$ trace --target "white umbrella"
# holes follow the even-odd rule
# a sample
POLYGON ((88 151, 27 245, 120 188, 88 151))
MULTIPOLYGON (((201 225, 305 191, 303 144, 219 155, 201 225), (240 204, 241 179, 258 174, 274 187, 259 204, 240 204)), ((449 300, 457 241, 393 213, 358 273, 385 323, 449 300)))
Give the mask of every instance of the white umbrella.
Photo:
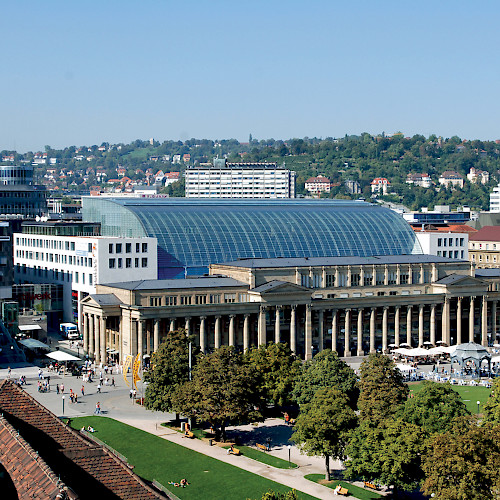
POLYGON ((411 347, 410 344, 406 343, 402 343, 401 342, 400 347, 411 347))
POLYGON ((48 353, 46 356, 57 361, 77 361, 81 359, 70 354, 60 351, 53 351, 55 352, 48 353))
POLYGON ((410 365, 399 363, 401 364, 397 364, 396 367, 397 368, 401 371, 404 372, 416 371, 416 368, 415 368, 410 365))
POLYGON ((428 345, 432 346, 434 345, 433 343, 429 341, 426 341, 422 344, 424 345, 428 345))
POLYGON ((493 356, 491 359, 492 362, 500 362, 500 355, 496 355, 498 356, 493 356))

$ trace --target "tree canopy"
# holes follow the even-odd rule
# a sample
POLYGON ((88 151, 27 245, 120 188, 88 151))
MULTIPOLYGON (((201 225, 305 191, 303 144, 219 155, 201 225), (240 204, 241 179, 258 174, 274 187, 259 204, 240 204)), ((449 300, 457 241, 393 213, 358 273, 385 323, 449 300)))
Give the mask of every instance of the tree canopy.
POLYGON ((447 385, 424 381, 423 388, 414 395, 414 397, 407 399, 402 410, 402 418, 406 421, 418 425, 430 434, 437 432, 445 432, 452 423, 454 418, 469 415, 470 413, 457 392, 447 385))
POLYGON ((488 399, 483 407, 483 422, 487 423, 491 423, 496 425, 500 425, 500 380, 498 377, 494 382, 492 390, 488 399))
POLYGON ((361 378, 358 384, 360 391, 358 402, 358 407, 360 411, 360 419, 369 421, 374 424, 394 414, 400 405, 406 401, 409 391, 408 386, 404 383, 402 375, 400 371, 395 369, 393 361, 386 356, 381 354, 370 354, 362 363, 360 367, 361 378))
POLYGON ((300 363, 290 349, 287 344, 281 343, 272 343, 255 347, 247 351, 244 356, 244 361, 254 367, 259 376, 259 386, 262 393, 268 401, 272 401, 274 404, 282 406, 291 402, 290 398, 295 381, 300 371, 300 363))
POLYGON ((310 402, 303 405, 295 423, 295 430, 291 438, 302 452, 308 455, 320 455, 325 458, 326 480, 330 480, 329 458, 345 459, 345 448, 348 440, 349 432, 356 426, 356 415, 350 406, 347 396, 336 388, 321 388, 315 394, 310 402))
POLYGON ((334 387, 344 393, 348 398, 350 407, 355 409, 357 402, 359 391, 356 384, 357 380, 354 370, 338 357, 337 353, 330 350, 324 350, 316 355, 312 360, 306 362, 301 373, 298 377, 293 390, 293 396, 297 403, 302 404, 310 402, 319 389, 329 387, 334 387))
POLYGON ((224 346, 210 354, 200 357, 192 375, 192 380, 178 386, 172 398, 172 405, 174 410, 184 415, 208 422, 213 427, 217 439, 225 440, 225 427, 230 424, 239 424, 262 419, 262 409, 265 402, 259 390, 257 372, 251 365, 242 363, 242 355, 232 347, 224 346))
MULTIPOLYGON (((153 354, 151 360, 151 369, 145 373, 145 381, 149 383, 146 389, 144 404, 146 408, 154 410, 167 412, 172 410, 172 397, 177 387, 185 382, 189 380, 189 342, 195 345, 193 339, 187 336, 184 329, 168 332, 165 341, 160 344, 157 350, 153 354)), ((192 360, 196 359, 193 352, 192 360)))

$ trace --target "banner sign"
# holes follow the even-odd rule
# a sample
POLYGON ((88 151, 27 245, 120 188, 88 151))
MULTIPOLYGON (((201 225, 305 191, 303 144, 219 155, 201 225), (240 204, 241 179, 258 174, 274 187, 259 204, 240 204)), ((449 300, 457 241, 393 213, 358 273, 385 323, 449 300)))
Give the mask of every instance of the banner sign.
POLYGON ((124 362, 123 371, 123 375, 125 382, 126 383, 129 388, 130 386, 127 377, 128 370, 129 370, 132 364, 133 356, 129 355, 127 355, 124 362))

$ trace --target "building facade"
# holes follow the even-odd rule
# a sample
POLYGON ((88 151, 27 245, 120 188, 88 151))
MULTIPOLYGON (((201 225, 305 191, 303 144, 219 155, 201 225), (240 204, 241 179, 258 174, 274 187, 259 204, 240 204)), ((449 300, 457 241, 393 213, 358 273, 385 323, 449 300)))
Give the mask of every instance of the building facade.
POLYGON ((83 299, 84 349, 99 362, 104 362, 111 351, 119 362, 127 355, 149 355, 156 350, 168 331, 183 327, 193 335, 202 352, 208 352, 223 345, 231 345, 243 350, 270 342, 286 342, 301 358, 310 359, 318 350, 331 349, 344 356, 360 355, 377 351, 387 352, 390 345, 409 344, 416 347, 428 341, 434 344, 439 340, 451 345, 471 340, 487 345, 496 331, 500 278, 477 279, 469 262, 422 255, 360 258, 350 257, 298 259, 249 259, 210 266, 211 277, 176 280, 143 281, 98 285, 96 293, 83 299))
POLYGON ((313 194, 319 194, 323 192, 329 193, 331 190, 332 184, 330 180, 324 176, 320 175, 319 176, 313 177, 308 178, 305 182, 305 190, 313 194))
POLYGON ((213 164, 204 164, 187 168, 185 172, 185 198, 264 198, 269 199, 276 198, 280 199, 295 198, 295 173, 284 167, 280 167, 275 163, 230 163, 223 159, 215 159, 213 164))
POLYGON ((500 184, 497 185, 497 186, 493 188, 492 192, 490 194, 490 212, 500 212, 500 184))
POLYGON ((439 228, 435 227, 430 229, 414 228, 417 237, 424 253, 425 254, 433 255, 462 260, 469 260, 468 247, 469 249, 469 232, 461 230, 463 226, 455 225, 457 226, 439 228))
POLYGON ((469 237, 469 250, 470 260, 478 268, 500 268, 500 226, 484 226, 478 231, 469 237))
POLYGON ((386 195, 388 192, 388 187, 390 187, 390 183, 387 178, 376 178, 372 180, 371 185, 371 190, 372 194, 379 194, 386 195))
POLYGON ((157 243, 155 238, 133 238, 101 237, 99 224, 61 222, 47 223, 25 222, 22 226, 22 232, 14 234, 14 259, 15 281, 20 284, 59 283, 63 285, 64 291, 63 301, 64 320, 81 324, 81 300, 88 295, 96 292, 96 284, 120 281, 124 279, 157 279, 157 243))
POLYGON ((449 187, 456 188, 463 188, 464 184, 464 178, 458 173, 454 171, 446 171, 441 174, 438 180, 439 184, 440 184, 447 188, 449 187))

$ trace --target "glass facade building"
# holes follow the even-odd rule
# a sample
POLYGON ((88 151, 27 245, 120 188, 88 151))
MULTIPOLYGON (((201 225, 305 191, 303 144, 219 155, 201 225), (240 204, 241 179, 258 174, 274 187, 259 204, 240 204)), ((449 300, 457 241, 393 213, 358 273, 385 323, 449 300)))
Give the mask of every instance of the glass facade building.
POLYGON ((356 256, 395 255, 422 253, 414 232, 401 216, 386 208, 358 201, 312 200, 218 200, 170 198, 156 199, 83 197, 83 220, 89 222, 100 222, 102 236, 156 237, 158 241, 158 271, 160 279, 207 273, 209 264, 238 260, 244 258, 356 256))

